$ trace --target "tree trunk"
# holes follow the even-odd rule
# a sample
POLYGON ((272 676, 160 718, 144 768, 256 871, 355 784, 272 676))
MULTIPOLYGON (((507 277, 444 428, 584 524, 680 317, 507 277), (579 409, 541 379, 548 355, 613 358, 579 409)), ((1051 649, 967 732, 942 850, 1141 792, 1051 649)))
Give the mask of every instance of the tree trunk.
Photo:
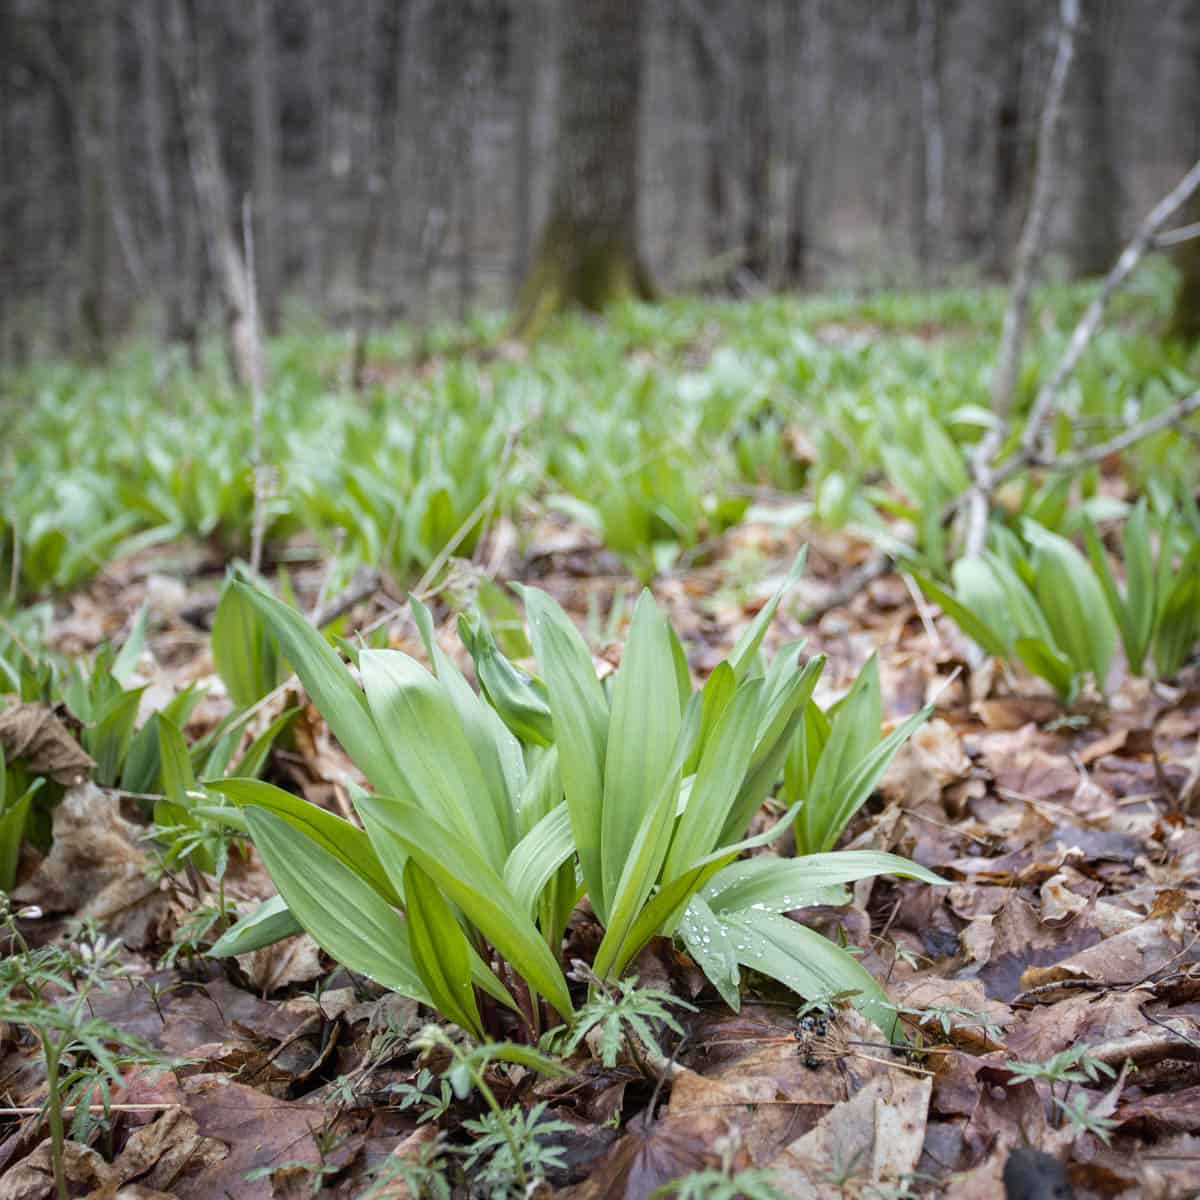
POLYGON ((534 338, 553 313, 574 304, 596 312, 613 302, 634 297, 649 298, 654 292, 638 252, 638 142, 641 60, 641 6, 625 0, 570 0, 561 54, 557 150, 550 213, 525 280, 515 328, 519 337, 534 338))
POLYGON ((942 41, 943 37, 941 13, 937 0, 917 0, 916 17, 917 62, 920 85, 921 137, 919 189, 920 202, 915 216, 917 257, 923 275, 933 272, 935 276, 944 257, 945 215, 945 134, 943 95, 942 41))
MULTIPOLYGON (((1179 244, 1174 256, 1180 274, 1168 334, 1189 341, 1200 341, 1200 237, 1179 244)), ((1185 7, 1179 17, 1181 24, 1180 33, 1186 49, 1181 59, 1186 74, 1179 89, 1181 106, 1191 119, 1192 136, 1189 145, 1184 148, 1190 162, 1200 158, 1200 12, 1194 3, 1185 7)), ((1200 222, 1200 193, 1196 193, 1186 207, 1183 219, 1184 224, 1200 222)))
POLYGON ((988 267, 993 274, 1006 276, 1017 240, 1019 219, 1027 189, 1028 166, 1027 139, 1023 136, 1022 87, 1026 25, 1023 0, 1014 0, 1010 4, 993 6, 999 17, 999 33, 996 51, 1002 64, 995 113, 991 235, 988 267))
POLYGON ((254 152, 253 177, 253 198, 255 238, 255 272, 261 314, 266 331, 278 333, 282 276, 280 229, 283 217, 279 184, 280 148, 274 13, 272 0, 252 0, 251 79, 254 152))
POLYGON ((215 124, 208 57, 203 42, 205 33, 202 21, 190 20, 183 0, 166 0, 166 19, 170 49, 169 58, 183 109, 189 156, 200 221, 204 227, 212 267, 224 304, 229 358, 238 382, 244 386, 261 385, 261 358, 248 272, 235 235, 235 215, 215 124))
POLYGON ((1072 83, 1077 165, 1072 225, 1068 240, 1068 254, 1075 273, 1083 277, 1102 274, 1110 269, 1121 249, 1121 218, 1123 201, 1111 107, 1111 83, 1112 69, 1105 26, 1107 0, 1085 0, 1081 5, 1082 22, 1072 83))
POLYGON ((81 254, 84 270, 80 299, 80 321, 85 354, 94 361, 102 360, 110 346, 113 321, 112 305, 114 264, 112 225, 111 169, 105 157, 116 153, 114 147, 117 77, 117 14, 114 0, 102 0, 97 6, 99 25, 96 35, 85 40, 84 94, 81 108, 75 113, 81 220, 80 224, 81 254))

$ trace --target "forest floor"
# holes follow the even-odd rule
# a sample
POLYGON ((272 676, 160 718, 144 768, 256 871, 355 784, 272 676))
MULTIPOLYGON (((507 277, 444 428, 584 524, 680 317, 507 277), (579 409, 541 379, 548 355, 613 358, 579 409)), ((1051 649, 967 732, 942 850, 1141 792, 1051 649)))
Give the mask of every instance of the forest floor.
MULTIPOLYGON (((550 1176, 576 1196, 638 1196, 691 1171, 728 1162, 772 1168, 783 1195, 878 1196, 933 1192, 956 1197, 996 1197, 1009 1148, 1027 1143, 1067 1159, 1079 1195, 1186 1196, 1200 1179, 1200 927, 1197 923, 1200 828, 1184 802, 1195 793, 1200 679, 1153 687, 1131 678, 1091 713, 1066 719, 1056 699, 1024 680, 948 681, 966 656, 962 634, 916 602, 902 579, 889 575, 807 631, 810 649, 829 656, 823 687, 835 695, 877 651, 888 721, 907 715, 937 694, 937 715, 898 757, 847 843, 905 854, 954 882, 943 888, 881 879, 857 885, 852 905, 797 914, 815 928, 854 945, 897 1002, 922 1013, 923 1051, 897 1061, 865 1021, 843 1010, 820 1036, 797 1024, 797 1001, 753 986, 740 1014, 725 1009, 687 957, 660 940, 633 965, 639 980, 692 1001, 669 1087, 624 1061, 610 1070, 580 1054, 568 1080, 510 1082, 512 1100, 545 1102, 572 1130, 553 1135, 566 1169, 550 1176), (1083 1083, 1029 1080, 1014 1063, 1041 1063, 1083 1046, 1095 1068, 1083 1083), (1085 1098, 1095 1129, 1082 1130, 1049 1101, 1051 1089, 1085 1098)), ((306 935, 256 953, 231 972, 200 957, 160 964, 191 904, 174 880, 147 877, 151 859, 134 807, 95 788, 57 826, 53 850, 20 884, 14 896, 45 914, 21 927, 34 943, 54 938, 69 917, 90 916, 121 940, 130 981, 94 999, 94 1012, 188 1063, 170 1072, 138 1068, 113 1093, 109 1128, 71 1156, 72 1179, 98 1193, 137 1181, 141 1195, 209 1196, 360 1195, 390 1154, 417 1152, 438 1129, 453 1138, 479 1105, 467 1102, 422 1125, 420 1106, 388 1100, 425 1067, 402 1044, 424 1021, 413 1002, 395 1000, 329 966, 306 935), (370 1089, 350 1103, 338 1102, 339 1082, 369 1067, 370 1089), (398 1032, 400 1045, 378 1057, 380 1031, 398 1032)), ((58 644, 83 650, 149 600, 158 619, 143 663, 150 686, 170 691, 213 674, 203 631, 188 619, 188 602, 218 586, 224 565, 193 547, 191 590, 172 591, 156 551, 116 565, 66 605, 52 632, 58 644)), ((799 535, 747 524, 725 536, 710 565, 663 579, 655 588, 701 677, 728 648, 796 554, 799 535)), ((586 627, 634 587, 587 533, 555 519, 496 575, 544 586, 586 627)), ((279 751, 275 775, 314 802, 334 807, 350 763, 309 708, 290 751, 279 751)), ((8 1112, 1 1152, 4 1200, 49 1195, 42 1119, 8 1112)), ((786 605, 773 637, 802 634, 790 615, 869 551, 850 537, 815 537, 807 590, 786 605)), ((0 1070, 7 1105, 37 1106, 45 1093, 39 1055, 10 1026, 0 1070)), ((247 898, 269 895, 272 885, 254 859, 233 866, 230 893, 247 898)), ((389 644, 420 654, 419 640, 399 614, 389 644)), ((596 934, 581 920, 570 929, 583 955, 596 934)), ((353 611, 352 627, 381 615, 372 599, 353 611)))
MULTIPOLYGON (((915 1031, 908 1052, 890 1048, 876 1028, 846 1006, 803 1016, 798 998, 751 973, 740 1013, 731 1012, 679 947, 656 938, 630 967, 640 983, 688 1002, 671 1010, 685 1036, 660 1026, 663 1056, 622 1053, 610 1067, 593 1040, 569 1057, 567 1077, 550 1080, 493 1062, 486 1075, 498 1099, 559 1122, 541 1141, 546 1175, 531 1195, 641 1198, 689 1174, 688 1197, 998 1198, 1011 1150, 1031 1146, 1064 1162, 1077 1197, 1182 1198, 1200 1191, 1200 667, 1155 684, 1116 667, 1107 692, 1064 708, 1052 691, 1022 672, 974 659, 964 635, 903 576, 888 573, 808 625, 799 619, 873 554, 856 534, 797 521, 786 498, 767 496, 746 517, 657 575, 650 586, 685 645, 693 679, 703 681, 781 582, 803 543, 809 566, 781 607, 768 641, 808 637, 805 652, 829 657, 816 698, 825 706, 843 693, 872 653, 878 654, 886 728, 931 702, 936 714, 900 752, 840 845, 897 852, 943 876, 946 887, 883 877, 855 883, 850 904, 799 910, 792 917, 853 949, 915 1031)), ((233 960, 208 960, 191 921, 205 887, 195 871, 161 871, 139 797, 87 783, 71 788, 53 816, 53 845, 44 856, 25 846, 12 899, 28 954, 71 937, 90 955, 71 922, 86 918, 119 942, 120 979, 89 994, 87 1014, 142 1041, 115 1065, 119 1084, 80 1093, 67 1115, 66 1169, 72 1195, 103 1197, 378 1197, 489 1195, 484 1160, 464 1156, 485 1108, 477 1093, 459 1101, 440 1077, 446 1055, 419 1056, 409 1044, 430 1014, 331 963, 305 934, 233 960)), ((143 605, 149 614, 147 644, 135 667, 143 712, 152 712, 194 681, 210 686, 186 725, 189 740, 202 737, 228 710, 209 647, 209 627, 228 558, 212 541, 184 540, 135 550, 54 602, 45 647, 75 657, 124 636, 143 605)), ((562 512, 501 516, 429 596, 441 646, 471 672, 454 632, 455 615, 488 583, 533 583, 554 595, 583 630, 602 673, 615 667, 639 583, 589 526, 562 512)), ((0 1200, 36 1200, 53 1194, 43 1051, 23 1025, 0 1012, 0 1200)), ((290 738, 273 749, 264 777, 336 813, 350 813, 345 781, 362 778, 297 685, 274 696, 250 732, 298 704, 290 738)), ((369 591, 343 614, 342 633, 379 625, 391 646, 425 658, 413 620, 387 585, 369 591)), ((244 912, 275 889, 253 850, 234 849, 223 886, 244 912)), ((324 562, 294 568, 290 583, 304 612, 329 599, 324 562)), ((600 930, 585 908, 570 921, 565 962, 591 959, 600 930)), ((281 560, 302 535, 270 548, 281 560)))

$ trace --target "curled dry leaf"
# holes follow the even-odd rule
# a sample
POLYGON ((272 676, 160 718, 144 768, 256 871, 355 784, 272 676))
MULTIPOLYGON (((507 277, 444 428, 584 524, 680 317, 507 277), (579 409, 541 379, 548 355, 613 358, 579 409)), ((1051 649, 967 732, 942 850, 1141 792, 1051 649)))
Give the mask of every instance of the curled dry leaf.
POLYGON ((8 762, 23 762, 32 773, 47 776, 66 787, 81 784, 95 764, 51 707, 41 703, 17 703, 0 712, 0 745, 8 762))

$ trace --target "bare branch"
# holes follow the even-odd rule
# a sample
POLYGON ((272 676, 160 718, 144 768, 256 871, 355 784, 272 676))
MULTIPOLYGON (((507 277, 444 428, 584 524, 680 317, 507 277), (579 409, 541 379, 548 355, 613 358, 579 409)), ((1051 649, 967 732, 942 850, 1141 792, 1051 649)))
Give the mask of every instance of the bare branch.
POLYGON ((1079 20, 1078 0, 1061 0, 1060 24, 1055 55, 1039 127, 1036 156, 1037 166, 1030 205, 1017 250, 1013 282, 1005 317, 992 390, 992 406, 997 422, 982 438, 972 457, 972 488, 967 502, 969 511, 965 550, 966 556, 975 556, 983 549, 988 515, 988 499, 993 488, 992 463, 1007 434, 1029 318, 1030 297, 1048 223, 1057 172, 1057 133, 1079 20))
POLYGON ((1170 407, 1106 441, 1072 454, 1046 457, 1039 456, 1017 459, 1010 474, 1007 468, 997 479, 998 484, 1029 464, 1059 472, 1068 472, 1096 464, 1111 455, 1126 449, 1147 437, 1172 427, 1200 409, 1200 389, 1180 400, 1170 407))
POLYGON ((1030 414, 1021 442, 1022 451, 1028 454, 1033 451, 1056 398, 1067 378, 1072 373, 1096 331, 1111 296, 1128 277, 1147 251, 1154 246, 1160 229, 1200 186, 1200 161, 1197 161, 1175 187, 1149 213, 1101 286, 1100 290, 1076 325, 1066 348, 1053 373, 1040 389, 1030 414))

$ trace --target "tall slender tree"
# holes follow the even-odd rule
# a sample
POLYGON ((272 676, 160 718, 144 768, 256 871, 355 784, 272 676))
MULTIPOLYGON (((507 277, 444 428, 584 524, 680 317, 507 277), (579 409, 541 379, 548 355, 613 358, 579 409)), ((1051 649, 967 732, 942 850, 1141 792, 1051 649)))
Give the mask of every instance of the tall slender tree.
POLYGON ((556 156, 550 211, 526 275, 518 308, 516 332, 523 337, 535 336, 552 313, 571 304, 597 311, 620 299, 652 296, 652 287, 638 249, 638 139, 641 90, 641 5, 627 0, 569 0, 561 51, 556 156))
MULTIPOLYGON (((1183 77, 1179 91, 1181 105, 1190 118, 1191 136, 1185 150, 1192 161, 1200 157, 1200 9, 1194 4, 1183 4, 1177 17, 1183 48, 1180 61, 1183 77)), ((1200 236, 1181 243, 1174 257, 1180 273, 1170 325, 1170 334, 1191 341, 1200 340, 1200 236)), ((1200 192, 1196 192, 1185 210, 1187 222, 1200 224, 1200 192)))

